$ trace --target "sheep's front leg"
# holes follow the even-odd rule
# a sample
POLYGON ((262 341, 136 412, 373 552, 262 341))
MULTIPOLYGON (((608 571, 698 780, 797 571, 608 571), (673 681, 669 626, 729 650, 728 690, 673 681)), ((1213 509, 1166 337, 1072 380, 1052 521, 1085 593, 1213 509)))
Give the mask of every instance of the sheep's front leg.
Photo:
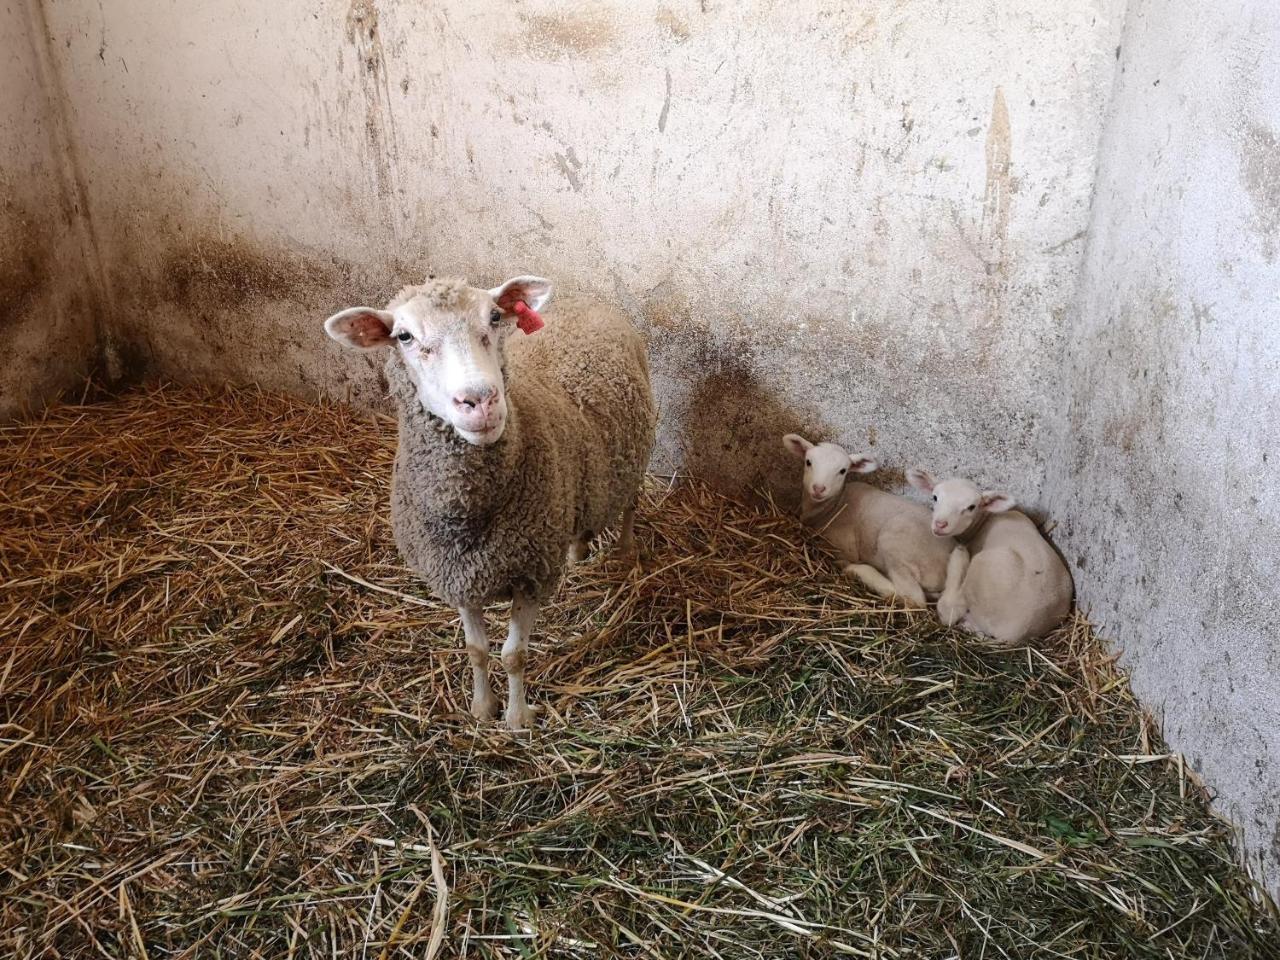
POLYGON ((471 706, 471 714, 479 720, 491 720, 497 715, 498 701, 490 686, 488 671, 489 643, 482 610, 476 607, 467 607, 459 610, 464 632, 466 650, 473 673, 473 690, 471 706))
POLYGON ((532 713, 526 701, 524 674, 527 656, 528 641, 539 611, 538 603, 518 593, 513 598, 508 636, 502 650, 502 661, 508 677, 508 699, 506 713, 507 724, 513 730, 522 730, 528 727, 532 720, 532 713))
POLYGON ((965 605, 961 588, 970 562, 970 554, 967 548, 957 544, 949 557, 945 587, 937 603, 938 618, 946 625, 951 626, 956 624, 966 613, 965 605))

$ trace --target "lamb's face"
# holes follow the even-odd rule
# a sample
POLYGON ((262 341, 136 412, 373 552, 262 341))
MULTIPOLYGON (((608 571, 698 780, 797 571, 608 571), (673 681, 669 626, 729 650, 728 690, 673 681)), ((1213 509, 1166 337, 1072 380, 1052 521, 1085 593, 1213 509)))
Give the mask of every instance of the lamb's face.
POLYGON ((392 310, 394 320, 390 334, 415 385, 422 405, 436 416, 452 425, 458 434, 469 443, 482 446, 492 444, 502 437, 507 418, 506 388, 503 373, 503 348, 514 324, 485 291, 469 290, 463 301, 444 310, 425 298, 414 298, 392 310))
POLYGON ((878 467, 876 461, 864 455, 851 456, 839 445, 832 443, 814 444, 796 434, 789 434, 783 437, 784 447, 796 457, 804 459, 803 495, 814 503, 822 503, 840 495, 850 475, 870 473, 878 467))
POLYGON ((471 444, 485 447, 501 439, 509 415, 504 374, 505 342, 516 327, 516 312, 521 302, 535 311, 548 299, 552 285, 542 278, 521 275, 490 291, 467 287, 459 281, 437 281, 406 289, 386 311, 356 306, 328 318, 324 327, 331 338, 358 350, 395 349, 400 353, 423 407, 452 426, 458 435, 471 444))
POLYGON ((1008 494, 996 491, 983 491, 970 480, 957 477, 937 482, 928 472, 913 468, 906 473, 911 485, 931 495, 932 531, 936 537, 950 537, 963 536, 987 513, 1005 512, 1016 504, 1008 494))

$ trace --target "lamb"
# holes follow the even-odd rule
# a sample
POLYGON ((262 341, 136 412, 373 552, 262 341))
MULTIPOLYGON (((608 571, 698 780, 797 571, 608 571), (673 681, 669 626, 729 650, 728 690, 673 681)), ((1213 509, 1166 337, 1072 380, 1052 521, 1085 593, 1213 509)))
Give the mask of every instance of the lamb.
POLYGON ((847 562, 844 573, 856 578, 880 596, 901 598, 910 608, 925 609, 927 595, 938 596, 945 584, 951 545, 930 535, 929 510, 920 504, 860 482, 848 482, 849 474, 870 474, 879 466, 874 459, 864 455, 852 456, 836 443, 814 444, 798 434, 783 436, 784 448, 805 461, 801 518, 807 525, 815 526, 847 562))
POLYGON ((1001 491, 984 491, 971 481, 957 477, 939 482, 927 472, 918 468, 908 471, 908 480, 915 488, 932 495, 932 530, 940 542, 955 543, 949 562, 945 588, 938 602, 938 616, 947 625, 959 625, 992 639, 997 646, 1013 647, 1041 637, 1059 625, 1069 613, 1074 587, 1067 567, 1030 518, 1016 509, 1013 498, 1001 491))
POLYGON ((501 659, 509 680, 505 722, 516 731, 532 722, 524 685, 528 641, 541 605, 554 594, 564 575, 567 556, 582 560, 592 537, 622 517, 618 548, 625 553, 632 551, 635 502, 655 439, 656 419, 644 339, 622 312, 610 305, 585 299, 563 300, 540 332, 537 311, 550 297, 551 282, 536 276, 518 276, 490 290, 469 287, 462 279, 433 279, 404 289, 382 310, 357 306, 328 317, 324 329, 338 343, 362 351, 390 350, 384 369, 400 418, 391 496, 391 517, 396 544, 408 564, 426 581, 434 594, 459 610, 473 682, 471 713, 481 721, 494 718, 498 706, 488 675, 489 643, 481 608, 500 601, 510 601, 510 624, 501 659))

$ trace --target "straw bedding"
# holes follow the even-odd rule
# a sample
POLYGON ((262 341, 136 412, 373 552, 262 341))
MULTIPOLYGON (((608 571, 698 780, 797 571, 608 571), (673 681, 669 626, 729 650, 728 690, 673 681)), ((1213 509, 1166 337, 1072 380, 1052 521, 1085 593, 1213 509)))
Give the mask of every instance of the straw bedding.
POLYGON ((636 529, 645 556, 639 570, 598 556, 577 569, 541 622, 531 650, 530 691, 542 708, 538 730, 521 737, 467 717, 468 673, 454 613, 432 602, 397 561, 385 515, 394 428, 341 408, 250 393, 161 388, 54 411, 39 422, 0 429, 0 956, 19 957, 1072 957, 1277 957, 1277 916, 1234 865, 1230 838, 1177 758, 1168 753, 1080 618, 1039 651, 991 654, 920 616, 897 612, 852 589, 791 519, 732 503, 693 483, 650 485, 636 529))

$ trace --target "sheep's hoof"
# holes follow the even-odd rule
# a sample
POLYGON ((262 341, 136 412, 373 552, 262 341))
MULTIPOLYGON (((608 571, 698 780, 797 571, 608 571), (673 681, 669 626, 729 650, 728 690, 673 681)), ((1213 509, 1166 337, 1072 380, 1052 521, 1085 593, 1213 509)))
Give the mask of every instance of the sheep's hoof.
POLYGON ((958 598, 945 594, 938 599, 937 610, 939 618, 944 625, 954 627, 965 613, 963 601, 958 598))
POLYGON ((497 716, 499 705, 497 697, 490 691, 484 698, 473 698, 470 712, 475 719, 482 722, 491 721, 497 716))
POLYGON ((509 706, 506 712, 506 723, 510 730, 517 732, 525 730, 532 726, 534 717, 533 711, 526 703, 509 706))

